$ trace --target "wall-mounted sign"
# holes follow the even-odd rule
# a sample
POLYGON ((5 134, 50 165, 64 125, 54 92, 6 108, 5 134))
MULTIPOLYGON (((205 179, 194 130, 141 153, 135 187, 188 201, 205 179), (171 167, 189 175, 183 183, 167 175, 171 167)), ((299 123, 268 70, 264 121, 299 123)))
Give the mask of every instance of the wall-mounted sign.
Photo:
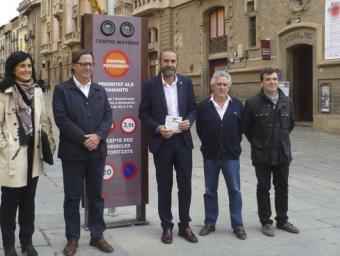
POLYGON ((271 49, 270 40, 261 40, 261 46, 262 60, 271 60, 271 49))
POLYGON ((282 92, 288 97, 289 97, 289 92, 290 82, 288 81, 279 81, 278 85, 282 92))
POLYGON ((324 83, 320 85, 320 108, 321 112, 330 112, 330 84, 326 83, 324 83))

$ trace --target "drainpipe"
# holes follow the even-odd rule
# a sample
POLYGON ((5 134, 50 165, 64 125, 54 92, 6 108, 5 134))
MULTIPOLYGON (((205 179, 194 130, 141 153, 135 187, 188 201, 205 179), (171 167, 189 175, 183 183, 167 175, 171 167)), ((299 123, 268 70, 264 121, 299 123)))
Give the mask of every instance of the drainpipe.
POLYGON ((107 11, 108 9, 108 15, 112 15, 113 16, 115 15, 114 10, 115 0, 108 0, 108 6, 107 11))

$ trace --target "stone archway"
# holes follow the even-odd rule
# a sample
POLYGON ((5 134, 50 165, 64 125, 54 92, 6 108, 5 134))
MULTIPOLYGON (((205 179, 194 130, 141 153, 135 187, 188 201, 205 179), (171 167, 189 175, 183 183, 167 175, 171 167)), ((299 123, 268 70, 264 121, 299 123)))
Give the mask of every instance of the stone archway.
POLYGON ((301 23, 288 26, 278 33, 278 61, 278 65, 282 72, 282 80, 290 81, 290 97, 293 102, 295 116, 297 121, 303 121, 312 122, 315 114, 317 114, 318 91, 317 86, 317 64, 320 59, 320 53, 321 49, 317 49, 317 45, 321 46, 318 41, 320 37, 321 29, 318 24, 312 23, 301 23))

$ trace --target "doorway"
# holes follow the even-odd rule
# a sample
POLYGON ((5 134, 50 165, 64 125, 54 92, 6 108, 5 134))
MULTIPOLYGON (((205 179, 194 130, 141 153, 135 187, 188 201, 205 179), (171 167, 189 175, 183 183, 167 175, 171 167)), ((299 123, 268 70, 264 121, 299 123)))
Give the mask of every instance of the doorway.
POLYGON ((296 121, 309 122, 313 121, 313 46, 305 44, 301 44, 290 47, 288 50, 291 57, 291 72, 292 100, 293 102, 295 119, 296 121))
POLYGON ((228 71, 228 58, 222 58, 224 59, 220 59, 210 60, 209 63, 209 69, 208 86, 208 91, 210 95, 211 91, 210 80, 215 71, 221 70, 228 71))

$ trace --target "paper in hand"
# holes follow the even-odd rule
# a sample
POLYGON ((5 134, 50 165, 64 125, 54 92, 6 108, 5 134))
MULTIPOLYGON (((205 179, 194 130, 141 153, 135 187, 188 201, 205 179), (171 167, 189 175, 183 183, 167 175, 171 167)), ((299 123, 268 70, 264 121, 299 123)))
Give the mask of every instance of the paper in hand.
POLYGON ((174 131, 176 133, 180 133, 179 125, 182 121, 182 117, 176 117, 168 115, 166 116, 165 125, 165 129, 168 131, 174 131))

